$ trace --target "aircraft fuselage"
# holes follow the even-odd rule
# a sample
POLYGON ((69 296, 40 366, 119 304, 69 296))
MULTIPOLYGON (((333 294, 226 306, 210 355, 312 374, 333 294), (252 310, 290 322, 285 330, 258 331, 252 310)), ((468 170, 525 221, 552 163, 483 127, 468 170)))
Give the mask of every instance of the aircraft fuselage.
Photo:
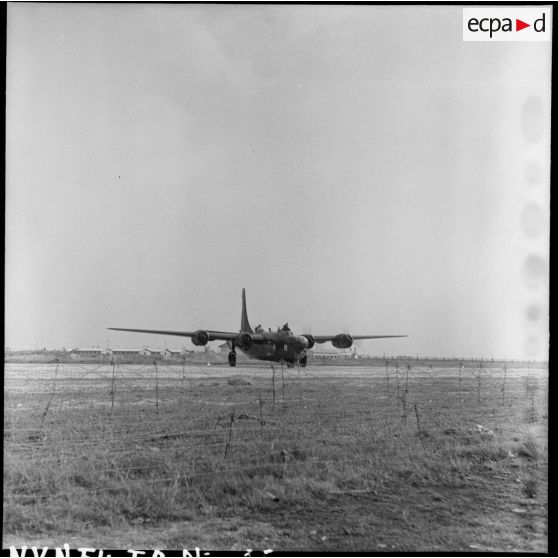
MULTIPOLYGON (((248 349, 237 345, 237 347, 250 357, 255 359, 279 362, 284 361, 290 363, 294 363, 298 361, 306 355, 309 343, 307 337, 294 335, 291 332, 281 331, 275 332, 266 332, 251 334, 254 341, 248 349)), ((231 342, 229 345, 232 348, 231 342)))

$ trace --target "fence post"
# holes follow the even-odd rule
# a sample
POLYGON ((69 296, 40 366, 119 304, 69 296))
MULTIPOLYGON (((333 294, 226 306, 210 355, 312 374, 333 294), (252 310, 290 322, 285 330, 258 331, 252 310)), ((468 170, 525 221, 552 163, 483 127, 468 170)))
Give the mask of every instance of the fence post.
POLYGON ((112 416, 114 404, 115 384, 115 367, 116 365, 114 360, 111 361, 112 366, 112 370, 111 389, 111 405, 110 416, 112 416))
POLYGON ((408 380, 409 374, 411 370, 411 365, 409 364, 407 364, 406 380, 405 385, 405 392, 408 392, 408 380))
POLYGON ((387 360, 385 362, 386 373, 387 389, 388 396, 390 392, 389 375, 389 364, 387 360))
POLYGON ((225 460, 227 457, 229 449, 231 445, 232 439, 232 433, 233 425, 235 418, 235 412, 233 408, 232 414, 231 412, 229 431, 229 438, 226 444, 225 449, 224 455, 223 459, 225 460))
POLYGON ((263 441, 263 402, 262 397, 261 390, 260 388, 259 395, 259 400, 258 398, 259 407, 260 437, 261 441, 263 441))
POLYGON ((272 373, 272 409, 274 413, 275 405, 275 368, 273 364, 271 365, 272 373))
POLYGON ((531 392, 531 411, 530 422, 537 422, 537 416, 534 401, 534 389, 532 389, 531 392))
POLYGON ((421 431, 420 428, 420 414, 419 414, 417 405, 415 402, 414 407, 417 424, 417 430, 418 436, 424 449, 425 449, 421 431))
POLYGON ((156 360, 153 361, 155 374, 156 384, 155 388, 156 396, 156 410, 157 414, 159 412, 158 393, 158 371, 157 364, 156 360))
POLYGON ((505 403, 505 388, 507 369, 506 364, 504 364, 504 368, 503 369, 504 373, 502 389, 502 405, 506 404, 505 403))
POLYGON ((483 369, 483 365, 481 360, 478 371, 478 384, 477 393, 478 397, 477 398, 477 402, 480 403, 480 397, 481 377, 481 373, 483 369))
POLYGON ((408 363, 407 365, 407 369, 406 374, 405 385, 403 395, 403 410, 404 412, 403 417, 406 424, 407 416, 407 405, 408 383, 408 378, 411 367, 408 363))
POLYGON ((284 368, 283 364, 281 364, 281 368, 282 386, 282 396, 283 406, 285 403, 285 392, 284 373, 284 368))
POLYGON ((185 409, 184 394, 185 374, 185 370, 186 356, 184 356, 182 364, 182 369, 181 390, 181 395, 180 399, 182 415, 182 419, 186 418, 185 417, 185 409))
POLYGON ((51 404, 53 400, 55 395, 56 385, 57 375, 59 367, 59 359, 55 359, 57 364, 55 370, 53 382, 52 392, 50 397, 48 401, 44 412, 42 417, 41 424, 41 428, 43 425, 44 421, 46 417, 51 404))
POLYGON ((396 387, 397 387, 397 396, 398 408, 400 405, 400 388, 399 383, 398 370, 399 366, 397 360, 395 363, 396 387))

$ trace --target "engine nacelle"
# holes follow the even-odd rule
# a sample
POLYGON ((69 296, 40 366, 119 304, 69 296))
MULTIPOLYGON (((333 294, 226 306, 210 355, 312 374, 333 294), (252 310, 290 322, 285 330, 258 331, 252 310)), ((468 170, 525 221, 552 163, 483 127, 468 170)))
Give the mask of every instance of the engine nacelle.
POLYGON ((253 343, 253 341, 252 336, 248 333, 241 333, 237 338, 237 339, 236 343, 239 348, 246 351, 249 350, 253 343))
POLYGON ((308 347, 306 348, 311 349, 315 344, 315 339, 312 335, 308 334, 304 335, 308 342, 308 347))
POLYGON ((201 330, 197 330, 194 334, 191 339, 193 344, 196 346, 206 346, 209 341, 209 334, 205 331, 201 330))
POLYGON ((339 349, 346 349, 351 347, 353 343, 353 339, 351 335, 342 333, 335 336, 331 341, 333 346, 339 349))

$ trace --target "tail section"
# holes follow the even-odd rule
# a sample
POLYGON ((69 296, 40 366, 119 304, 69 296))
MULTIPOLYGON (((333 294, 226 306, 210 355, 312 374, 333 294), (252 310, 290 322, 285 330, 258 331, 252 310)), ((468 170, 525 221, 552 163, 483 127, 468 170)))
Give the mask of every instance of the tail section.
POLYGON ((242 307, 241 328, 241 332, 254 333, 249 323, 247 314, 246 305, 246 299, 245 290, 243 287, 242 292, 242 307))

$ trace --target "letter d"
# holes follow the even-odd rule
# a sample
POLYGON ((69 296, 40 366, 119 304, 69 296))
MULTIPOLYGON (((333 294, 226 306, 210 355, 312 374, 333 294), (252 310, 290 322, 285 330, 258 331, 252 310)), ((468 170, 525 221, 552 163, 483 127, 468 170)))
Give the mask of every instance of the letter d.
POLYGON ((542 17, 538 19, 535 20, 533 26, 535 32, 545 32, 545 15, 546 15, 543 11, 542 17), (539 22, 543 24, 542 25, 540 29, 538 27, 539 22))

